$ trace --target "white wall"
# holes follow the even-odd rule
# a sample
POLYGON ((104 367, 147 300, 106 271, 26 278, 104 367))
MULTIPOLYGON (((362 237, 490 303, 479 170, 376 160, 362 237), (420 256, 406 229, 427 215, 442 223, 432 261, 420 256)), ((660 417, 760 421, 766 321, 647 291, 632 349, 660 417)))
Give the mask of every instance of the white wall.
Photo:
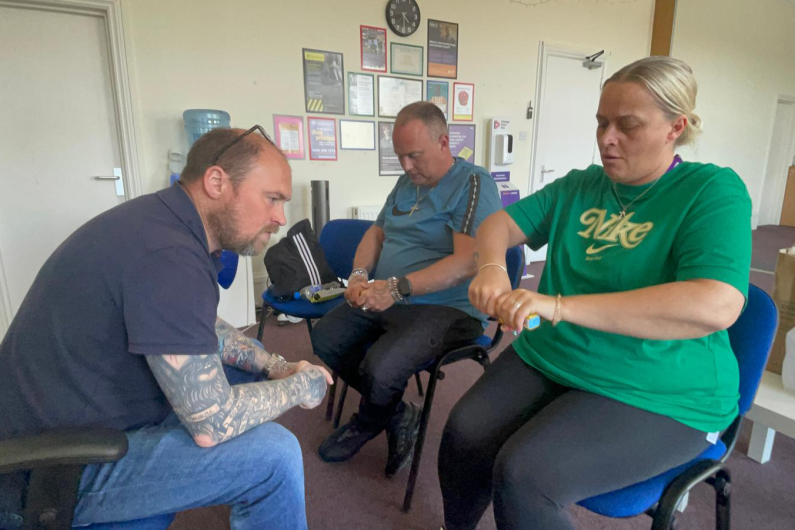
POLYGON ((767 158, 774 124, 777 99, 779 95, 795 96, 795 3, 790 0, 680 0, 677 7, 672 54, 691 65, 699 85, 697 111, 704 120, 704 131, 695 150, 685 152, 686 158, 732 167, 744 180, 754 203, 754 219, 758 218, 767 158))
MULTIPOLYGON (((383 0, 300 0, 164 1, 160 0, 125 0, 123 6, 145 192, 164 188, 167 177, 167 151, 186 145, 181 115, 186 108, 217 108, 230 112, 233 126, 248 127, 257 122, 272 131, 272 114, 304 115, 301 47, 343 52, 346 71, 360 71, 359 24, 385 27, 383 0)), ((422 17, 446 20, 460 24, 459 81, 475 83, 476 162, 483 164, 485 155, 483 121, 494 114, 511 117, 517 131, 532 133, 532 122, 524 118, 528 103, 534 99, 539 41, 594 52, 604 49, 611 54, 607 73, 648 53, 653 0, 558 0, 531 8, 508 0, 427 0, 421 3, 422 17)), ((340 151, 336 162, 291 161, 294 174, 294 196, 288 212, 288 225, 310 215, 309 180, 330 180, 331 218, 348 217, 350 206, 382 203, 397 178, 378 176, 377 152, 340 151)), ((520 190, 528 187, 530 140, 519 143, 512 175, 520 190)), ((388 42, 402 42, 426 47, 427 27, 425 21, 415 35, 403 40, 388 32, 388 42)), ((261 259, 255 257, 255 276, 264 274, 261 259)))

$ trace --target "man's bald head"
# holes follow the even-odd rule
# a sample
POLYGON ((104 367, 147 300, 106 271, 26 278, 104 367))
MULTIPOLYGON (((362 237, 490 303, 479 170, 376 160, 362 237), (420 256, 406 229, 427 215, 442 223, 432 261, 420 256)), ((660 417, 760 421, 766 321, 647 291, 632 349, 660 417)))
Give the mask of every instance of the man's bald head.
POLYGON ((187 163, 180 176, 180 181, 187 186, 201 179, 209 167, 216 165, 221 167, 229 176, 232 185, 236 188, 261 158, 277 157, 286 162, 283 153, 267 139, 255 131, 236 143, 224 152, 213 165, 213 159, 224 147, 247 131, 242 129, 216 128, 203 135, 193 144, 187 158, 187 163))

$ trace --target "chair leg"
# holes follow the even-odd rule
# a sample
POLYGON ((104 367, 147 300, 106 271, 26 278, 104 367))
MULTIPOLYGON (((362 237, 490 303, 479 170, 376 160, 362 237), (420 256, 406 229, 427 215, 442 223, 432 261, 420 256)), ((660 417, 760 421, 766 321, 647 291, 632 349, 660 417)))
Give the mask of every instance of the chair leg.
POLYGON ((716 478, 714 486, 716 493, 716 530, 730 530, 731 522, 731 512, 730 508, 731 494, 731 479, 728 470, 722 469, 716 474, 716 478))
POLYGON ((422 455, 427 428, 433 402, 438 375, 439 367, 432 371, 429 380, 419 427, 417 439, 415 443, 414 454, 406 490, 404 498, 403 509, 406 513, 410 511, 411 507, 422 455))
POLYGON ((328 390, 326 417, 327 421, 331 420, 334 408, 336 389, 338 377, 336 372, 332 372, 332 384, 328 390))
POLYGON ((333 428, 336 429, 338 428, 343 410, 344 404, 348 389, 348 384, 343 381, 343 385, 341 389, 336 412, 333 424, 333 428))
POLYGON ((257 340, 261 342, 264 332, 264 328, 266 312, 266 306, 263 306, 260 316, 260 321, 258 327, 257 336, 257 340))
POLYGON ((312 320, 309 318, 305 318, 306 322, 310 336, 311 336, 312 330, 312 320))
POLYGON ((422 382, 419 371, 415 374, 415 379, 418 389, 418 393, 420 397, 424 396, 422 382))

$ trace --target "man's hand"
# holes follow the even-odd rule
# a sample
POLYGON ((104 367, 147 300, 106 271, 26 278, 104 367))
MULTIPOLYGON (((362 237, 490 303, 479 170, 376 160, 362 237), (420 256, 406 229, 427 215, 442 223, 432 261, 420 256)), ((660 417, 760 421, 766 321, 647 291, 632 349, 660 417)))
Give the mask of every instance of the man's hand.
POLYGON ((302 365, 294 374, 303 373, 310 377, 310 386, 312 390, 305 401, 299 405, 301 408, 310 409, 317 407, 322 401, 326 392, 327 385, 331 385, 333 381, 330 374, 325 368, 311 364, 305 361, 301 361, 296 365, 302 365))
POLYGON ((348 285, 346 290, 344 296, 349 305, 353 307, 359 307, 358 301, 360 297, 362 290, 366 288, 368 284, 367 279, 363 276, 351 276, 348 281, 348 285))
POLYGON ((355 305, 362 308, 363 310, 381 312, 392 306, 395 302, 390 292, 387 280, 377 280, 370 283, 366 284, 360 293, 355 305))
POLYGON ((314 366, 319 369, 324 374, 329 385, 333 383, 331 376, 325 368, 313 365, 307 361, 302 360, 297 362, 288 362, 277 365, 276 369, 271 371, 268 378, 272 380, 280 380, 295 374, 301 371, 304 371, 308 368, 314 366))

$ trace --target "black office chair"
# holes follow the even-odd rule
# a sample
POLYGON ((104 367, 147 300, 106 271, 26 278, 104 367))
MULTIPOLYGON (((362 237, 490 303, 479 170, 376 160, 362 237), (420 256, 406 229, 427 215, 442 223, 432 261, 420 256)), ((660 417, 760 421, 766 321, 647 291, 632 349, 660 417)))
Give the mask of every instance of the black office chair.
POLYGON ((62 530, 70 529, 77 498, 78 487, 83 470, 87 464, 113 462, 122 458, 127 452, 127 439, 121 431, 102 427, 58 429, 34 435, 0 441, 0 529, 5 530, 25 529, 62 530))
MULTIPOLYGON (((498 326, 494 336, 484 334, 472 343, 444 353, 423 370, 429 372, 430 376, 428 382, 412 464, 403 503, 403 511, 408 512, 411 508, 414 491, 419 470, 426 433, 437 382, 444 379, 445 375, 441 368, 450 364, 463 360, 471 359, 482 365, 485 370, 490 364, 489 354, 497 347, 503 335, 502 331, 498 326)), ((513 290, 518 289, 524 266, 524 254, 521 246, 509 248, 506 254, 506 262, 509 276, 513 290)), ((334 422, 334 428, 338 428, 348 387, 346 382, 342 387, 334 422)), ((419 373, 414 375, 419 379, 419 373)))

